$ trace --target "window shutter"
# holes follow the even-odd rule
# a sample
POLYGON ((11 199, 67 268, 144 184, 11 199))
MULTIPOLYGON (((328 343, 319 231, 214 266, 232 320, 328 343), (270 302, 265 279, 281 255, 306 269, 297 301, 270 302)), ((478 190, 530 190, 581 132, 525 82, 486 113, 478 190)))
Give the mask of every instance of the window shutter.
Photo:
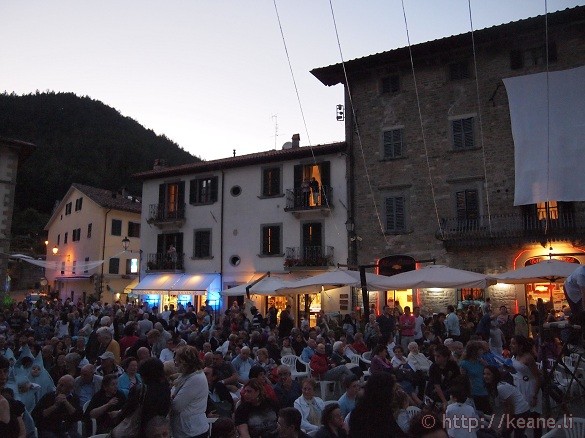
POLYGON ((269 196, 270 190, 270 173, 271 169, 263 169, 262 174, 262 195, 265 196, 269 196))
POLYGON ((468 118, 463 120, 464 144, 465 149, 466 148, 472 148, 474 147, 473 124, 473 118, 468 118))
POLYGON ((189 197, 189 203, 192 204, 196 204, 197 184, 197 180, 190 180, 189 189, 190 190, 189 197))
POLYGON ((294 168, 294 188, 296 189, 300 189, 303 179, 303 166, 301 165, 295 165, 294 168))
POLYGON ((184 212, 185 196, 185 182, 181 180, 178 184, 178 197, 177 201, 178 203, 177 208, 179 212, 184 212))
POLYGON ((395 228, 396 217, 395 212, 395 198, 394 198, 388 197, 390 198, 386 198, 386 230, 389 231, 393 231, 395 228))
POLYGON ((174 245, 178 254, 182 254, 183 252, 183 233, 176 233, 172 235, 174 238, 174 245))
POLYGON ((465 191, 458 191, 460 192, 456 192, 456 202, 457 220, 461 220, 466 218, 466 208, 465 195, 465 191))
POLYGON ((271 170, 271 175, 270 184, 271 182, 270 191, 270 195, 276 195, 280 193, 280 169, 278 168, 274 168, 272 169, 271 170))
POLYGON ((477 190, 468 190, 466 192, 467 214, 467 219, 479 219, 479 199, 477 190))
POLYGON ((453 145, 454 149, 458 150, 463 148, 462 129, 462 121, 460 120, 455 120, 452 122, 453 140, 453 145))
POLYGON ((320 164, 321 187, 330 187, 331 184, 330 179, 330 163, 329 161, 325 161, 321 163, 320 164))
POLYGON ((276 255, 281 253, 280 244, 280 227, 276 226, 272 227, 272 249, 271 253, 272 255, 276 255))
POLYGON ((214 177, 212 178, 211 179, 211 184, 210 191, 211 189, 210 197, 210 201, 213 202, 217 202, 218 198, 218 177, 214 177))
POLYGON ((405 230, 405 201, 403 197, 396 197, 395 200, 395 212, 396 219, 395 226, 395 230, 405 230))
POLYGON ((159 187, 159 204, 164 205, 165 203, 166 188, 166 184, 160 184, 159 187))
POLYGON ((270 231, 270 227, 266 226, 262 228, 262 254, 266 255, 269 254, 269 244, 270 240, 269 239, 270 231))
POLYGON ((160 234, 158 235, 157 236, 157 254, 166 253, 165 242, 165 236, 164 234, 160 234))

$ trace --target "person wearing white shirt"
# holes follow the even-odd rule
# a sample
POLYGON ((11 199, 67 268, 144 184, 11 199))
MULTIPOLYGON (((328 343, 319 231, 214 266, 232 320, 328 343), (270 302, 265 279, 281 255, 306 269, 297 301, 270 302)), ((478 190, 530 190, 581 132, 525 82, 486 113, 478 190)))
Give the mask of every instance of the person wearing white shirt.
POLYGON ((420 313, 420 307, 413 307, 413 314, 415 318, 414 339, 416 342, 422 344, 424 339, 423 331, 424 327, 424 319, 420 313))
POLYGON ((408 344, 409 353, 407 359, 407 360, 412 369, 416 371, 421 371, 427 374, 429 370, 432 363, 424 354, 419 351, 419 347, 416 342, 412 342, 408 344))
POLYGON ((479 429, 480 419, 474 408, 470 405, 465 403, 469 396, 469 392, 464 382, 452 385, 450 393, 452 402, 446 408, 444 420, 444 425, 450 438, 477 438, 477 430, 479 429))

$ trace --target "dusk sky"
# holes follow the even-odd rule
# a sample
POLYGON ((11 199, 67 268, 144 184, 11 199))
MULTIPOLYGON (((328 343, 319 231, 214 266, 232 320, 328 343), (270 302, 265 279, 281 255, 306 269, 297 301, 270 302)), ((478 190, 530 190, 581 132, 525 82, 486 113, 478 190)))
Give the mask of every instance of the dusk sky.
MULTIPOLYGON (((207 160, 231 156, 234 148, 238 155, 279 148, 295 133, 300 133, 302 146, 344 140, 343 123, 335 120, 335 105, 343 103, 343 86, 326 87, 308 72, 312 69, 342 62, 329 0, 275 0, 304 115, 303 121, 283 42, 273 0, 182 0, 108 0, 92 1, 70 0, 0 0, 0 91, 24 94, 39 91, 71 92, 101 101, 159 134, 164 134, 189 152, 207 160)), ((348 60, 408 45, 401 0, 331 0, 344 60, 348 60)), ((471 28, 468 0, 403 0, 412 44, 467 32, 471 28)), ((545 0, 470 0, 474 30, 543 14, 545 10, 545 0)), ((548 12, 584 5, 585 1, 548 0, 548 12)))

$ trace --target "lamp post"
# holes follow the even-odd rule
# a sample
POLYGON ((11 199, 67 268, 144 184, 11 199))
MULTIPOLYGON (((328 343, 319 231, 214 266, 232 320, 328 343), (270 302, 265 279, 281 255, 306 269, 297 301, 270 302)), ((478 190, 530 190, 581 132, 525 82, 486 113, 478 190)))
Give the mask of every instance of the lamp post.
POLYGON ((138 281, 140 281, 141 272, 142 250, 135 251, 133 250, 129 250, 130 241, 127 236, 125 236, 121 243, 122 243, 123 248, 124 252, 137 253, 139 254, 137 272, 138 270, 138 281))

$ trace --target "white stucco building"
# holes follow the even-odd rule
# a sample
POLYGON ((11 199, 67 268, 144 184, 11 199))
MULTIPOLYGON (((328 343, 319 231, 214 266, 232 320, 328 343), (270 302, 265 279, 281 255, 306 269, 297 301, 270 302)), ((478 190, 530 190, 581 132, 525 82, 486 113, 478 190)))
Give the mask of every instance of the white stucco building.
MULTIPOLYGON (((141 238, 143 279, 137 289, 151 305, 162 306, 169 303, 192 303, 198 306, 207 298, 216 310, 224 309, 237 298, 220 296, 221 290, 249 282, 268 273, 290 279, 308 276, 347 262, 347 192, 345 142, 309 147, 298 147, 298 136, 293 136, 293 143, 282 149, 172 167, 155 164, 155 169, 135 175, 143 180, 141 238)), ((251 296, 255 304, 263 314, 272 300, 279 308, 289 302, 295 310, 304 309, 304 298, 251 296)), ((312 297, 311 312, 317 311, 323 305, 327 311, 340 311, 339 294, 327 292, 312 297)), ((349 311, 350 300, 345 296, 342 310, 349 311)))
POLYGON ((119 299, 126 286, 138 279, 140 259, 139 255, 141 226, 140 220, 141 206, 140 199, 130 195, 74 183, 54 210, 50 219, 45 228, 48 233, 46 278, 52 289, 58 291, 61 299, 70 298, 75 301, 80 298, 85 301, 92 295, 97 298, 99 293, 102 301, 111 303, 119 299), (125 252, 122 241, 127 237, 129 241, 128 247, 125 252))

